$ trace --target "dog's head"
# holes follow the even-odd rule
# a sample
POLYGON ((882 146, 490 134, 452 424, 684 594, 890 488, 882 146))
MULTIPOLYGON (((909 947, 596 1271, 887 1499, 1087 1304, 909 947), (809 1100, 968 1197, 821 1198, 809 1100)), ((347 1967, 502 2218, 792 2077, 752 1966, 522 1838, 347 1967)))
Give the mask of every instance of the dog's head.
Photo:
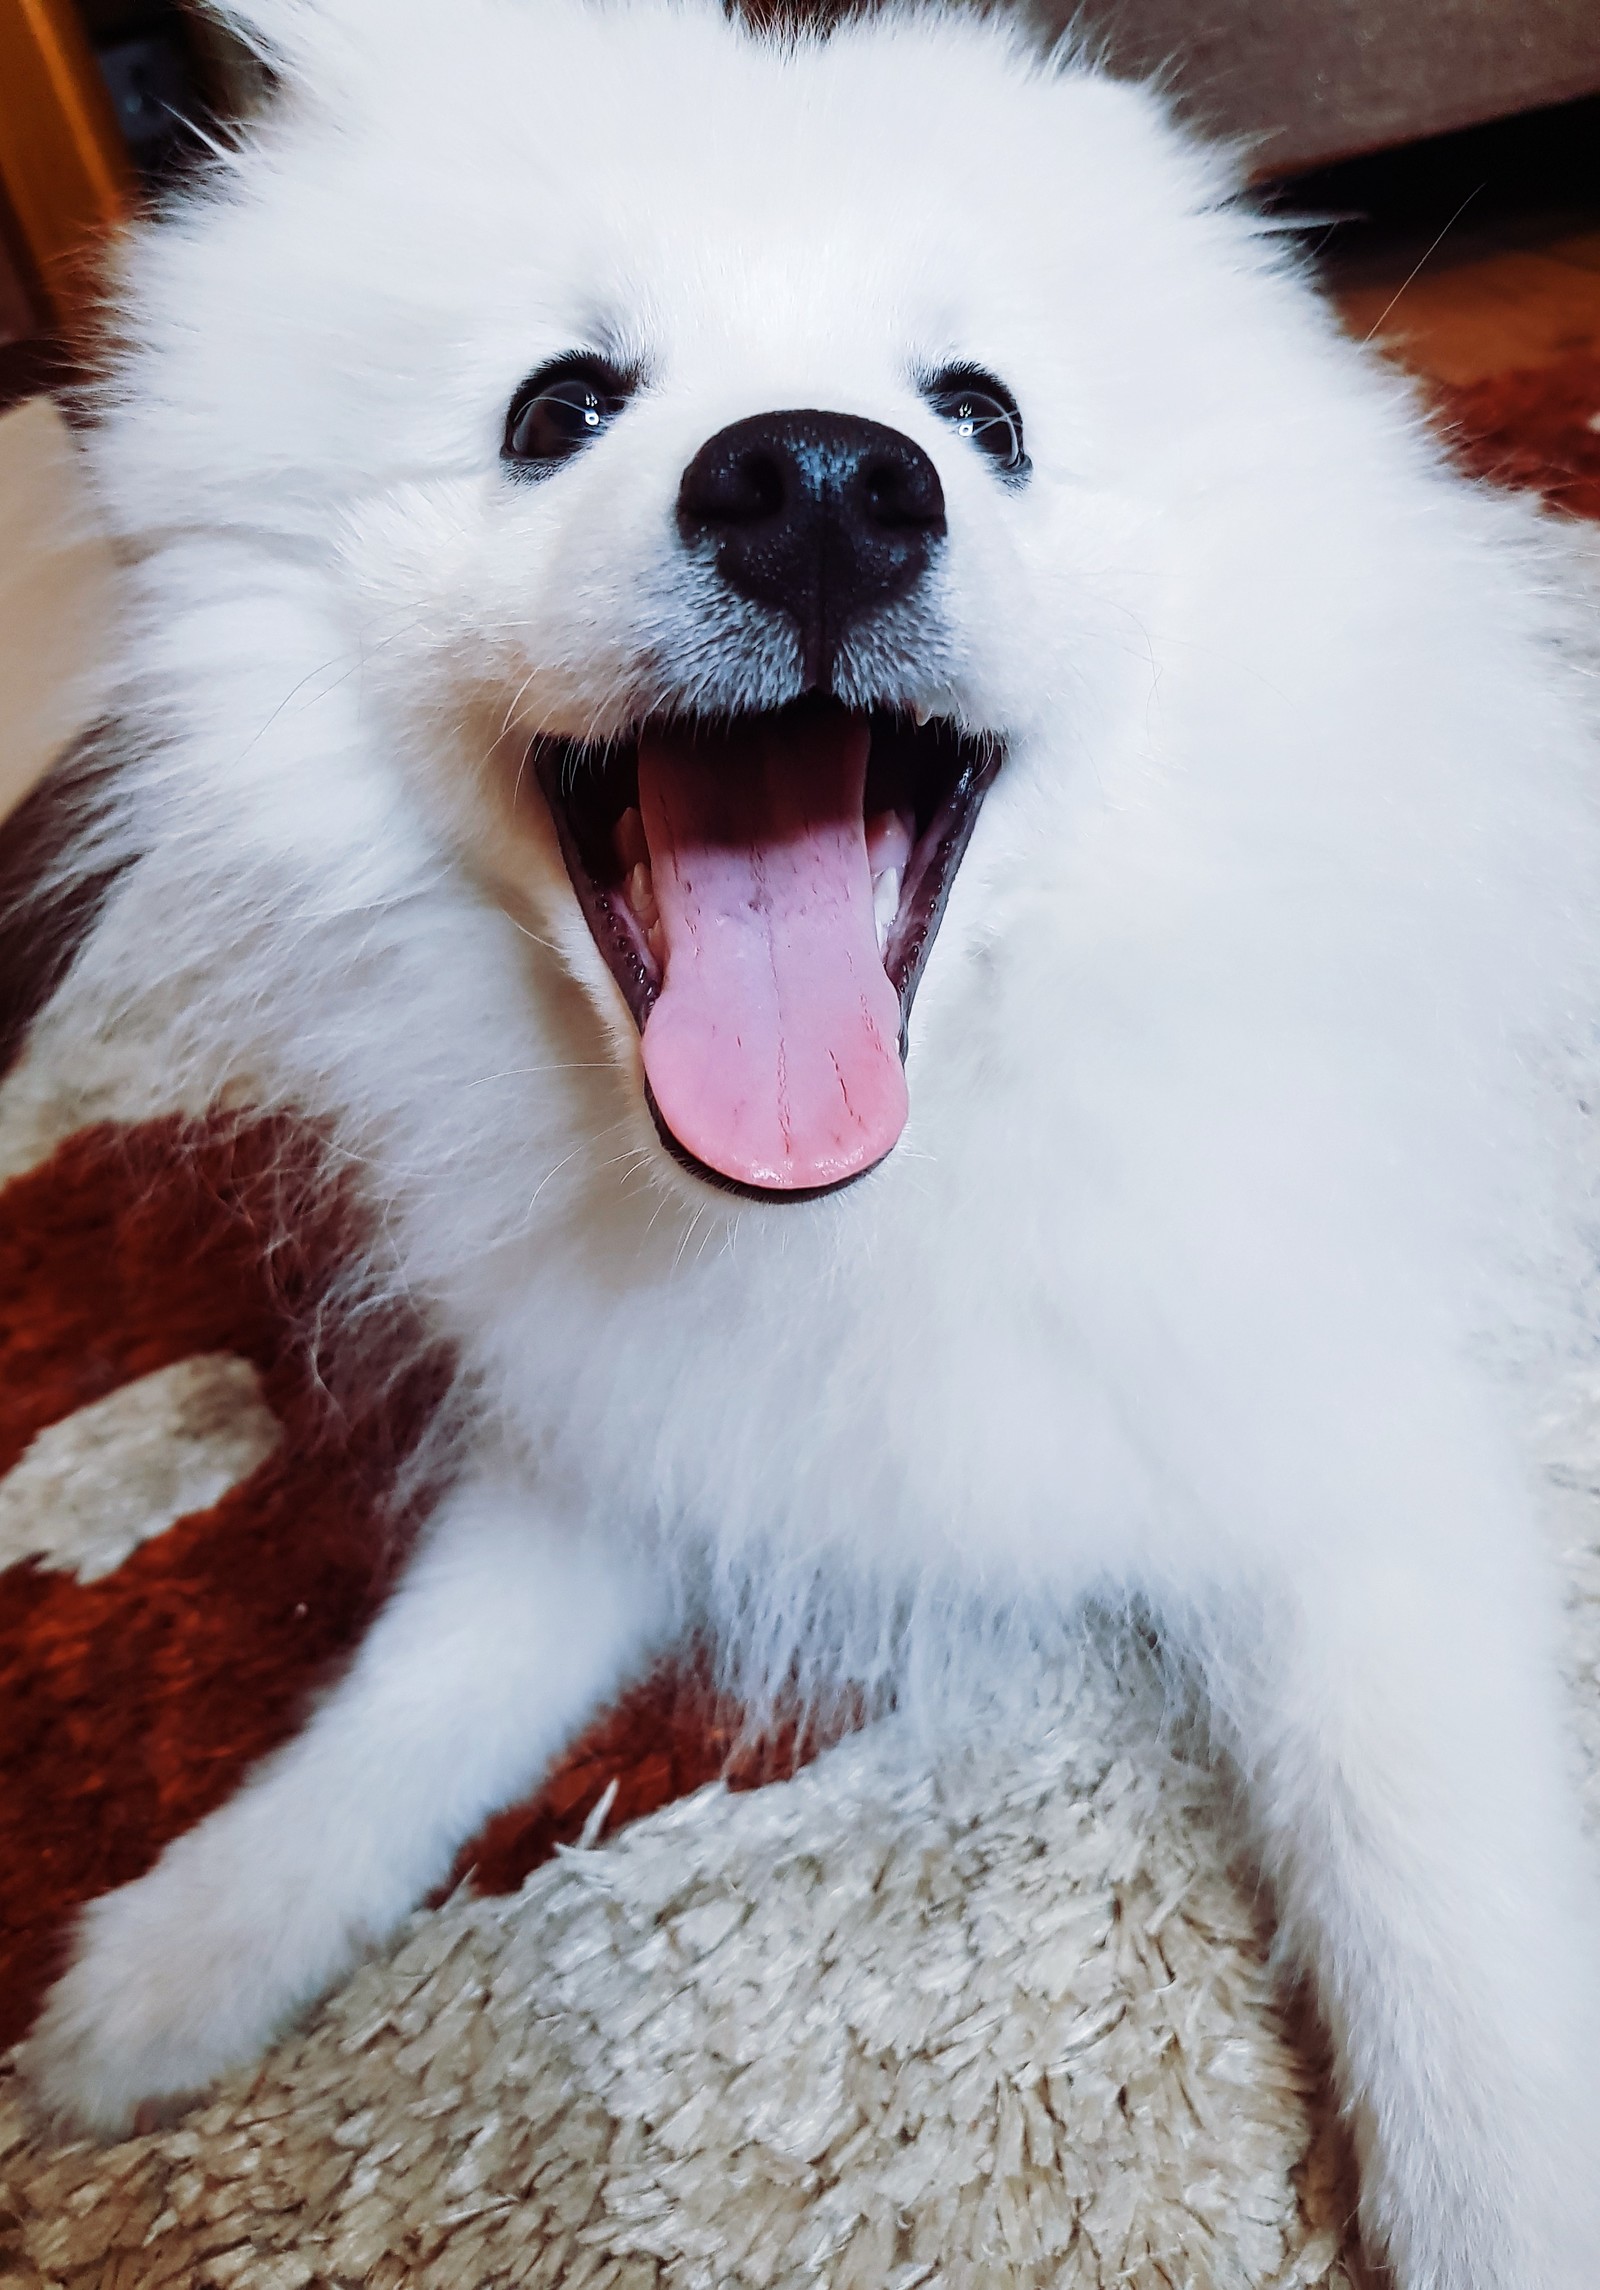
MULTIPOLYGON (((523 787, 542 793, 578 907, 638 1031, 644 1083, 664 1142, 693 1168, 743 1188, 792 1196, 849 1182, 895 1146, 908 1111, 903 1062, 912 1000, 983 797, 1004 753, 1001 711, 973 702, 960 609, 962 525, 1004 541, 1004 500, 1030 477, 1021 412, 1006 381, 970 360, 911 346, 900 373, 830 377, 850 334, 844 314, 819 308, 773 342, 739 344, 740 328, 764 328, 734 262, 652 341, 603 326, 542 362, 509 399, 501 452, 511 510, 498 543, 539 564, 542 613, 511 743, 523 787), (947 505, 939 426, 974 464, 947 505)), ((806 273, 790 250, 790 291, 806 273)))
POLYGON ((252 9, 290 82, 278 112, 170 259, 206 263, 225 338, 182 353, 215 397, 180 449, 247 521, 313 538, 360 645, 362 689, 460 850, 590 988, 677 1159, 725 1185, 793 1199, 844 1184, 883 1161, 906 1125, 912 1005, 980 962, 1006 896, 1039 885, 1076 740, 1140 647, 1141 529, 1202 375, 1181 372, 1196 249, 1226 190, 1221 167, 1171 133, 1150 96, 1029 55, 1004 28, 942 16, 883 19, 798 43, 764 39, 701 8, 489 0, 448 8, 279 4, 252 9))

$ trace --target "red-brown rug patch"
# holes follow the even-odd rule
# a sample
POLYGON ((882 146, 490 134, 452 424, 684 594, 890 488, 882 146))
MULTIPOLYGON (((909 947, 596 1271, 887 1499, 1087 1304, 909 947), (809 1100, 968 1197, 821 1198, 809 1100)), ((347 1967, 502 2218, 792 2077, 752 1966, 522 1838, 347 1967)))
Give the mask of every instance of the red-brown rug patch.
POLYGON ((1514 371, 1470 384, 1437 386, 1435 395, 1455 456, 1473 473, 1504 485, 1541 492, 1552 507, 1583 517, 1600 518, 1600 355, 1582 350, 1543 368, 1514 371))

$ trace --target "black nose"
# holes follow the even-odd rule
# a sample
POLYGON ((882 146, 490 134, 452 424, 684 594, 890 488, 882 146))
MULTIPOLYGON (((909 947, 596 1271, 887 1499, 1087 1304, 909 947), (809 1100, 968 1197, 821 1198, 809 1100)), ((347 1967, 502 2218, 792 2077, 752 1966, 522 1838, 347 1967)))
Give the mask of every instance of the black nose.
POLYGON ((884 425, 844 414, 802 409, 754 416, 722 429, 701 448, 684 472, 678 503, 679 529, 688 543, 712 541, 721 576, 741 595, 784 612, 798 626, 808 686, 829 689, 839 645, 853 624, 911 591, 926 572, 934 544, 947 530, 942 486, 932 461, 912 439, 884 425))

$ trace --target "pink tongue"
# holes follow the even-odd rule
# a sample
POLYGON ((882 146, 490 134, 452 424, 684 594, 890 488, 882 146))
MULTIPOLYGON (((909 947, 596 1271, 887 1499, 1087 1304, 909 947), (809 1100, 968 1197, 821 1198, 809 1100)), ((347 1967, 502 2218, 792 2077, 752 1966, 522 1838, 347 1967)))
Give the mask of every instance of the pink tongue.
POLYGON ((717 736, 647 731, 638 746, 640 804, 665 942, 664 983, 642 1033, 643 1066, 660 1115, 676 1139, 709 1168, 748 1185, 785 1190, 831 1185, 874 1164, 894 1145, 907 1117, 907 1092, 898 1050, 899 1007, 878 948, 862 814, 870 730, 839 709, 764 718, 717 736))

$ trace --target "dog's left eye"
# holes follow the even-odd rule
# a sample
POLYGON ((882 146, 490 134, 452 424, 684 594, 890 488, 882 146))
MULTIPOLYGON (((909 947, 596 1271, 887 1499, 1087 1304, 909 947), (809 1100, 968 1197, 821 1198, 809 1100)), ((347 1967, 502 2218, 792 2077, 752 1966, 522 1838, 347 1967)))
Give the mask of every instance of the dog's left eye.
POLYGON ((634 387, 628 378, 599 360, 575 359, 542 369, 521 386, 508 408, 501 458, 510 464, 535 470, 567 460, 608 426, 625 405, 634 387))
POLYGON ((998 379, 976 368, 958 367, 946 369, 924 385, 924 394, 931 408, 992 459, 1004 475, 1019 480, 1027 474, 1030 466, 1024 447, 1021 414, 1012 395, 998 379))

